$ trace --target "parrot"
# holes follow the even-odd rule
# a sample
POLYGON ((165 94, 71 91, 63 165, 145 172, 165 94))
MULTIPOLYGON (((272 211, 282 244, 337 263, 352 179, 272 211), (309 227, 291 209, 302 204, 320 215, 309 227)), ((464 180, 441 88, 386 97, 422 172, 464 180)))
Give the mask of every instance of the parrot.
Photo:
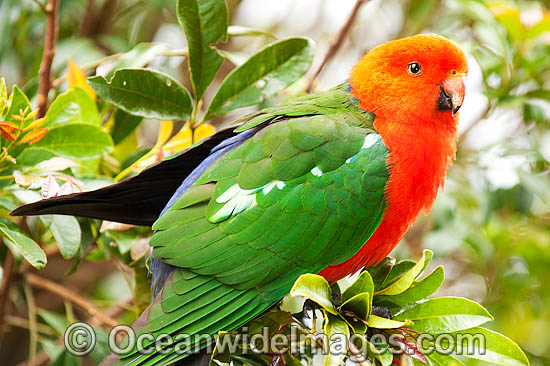
MULTIPOLYGON (((443 188, 447 171, 456 156, 459 114, 465 95, 465 80, 468 70, 465 53, 453 42, 437 34, 419 34, 382 44, 366 52, 352 69, 348 80, 325 92, 306 94, 250 114, 172 157, 166 159, 123 181, 97 190, 46 199, 16 208, 11 215, 65 214, 152 227, 154 233, 150 241, 153 301, 133 325, 140 331, 154 334, 211 334, 238 329, 279 303, 300 276, 308 273, 319 274, 332 283, 383 260, 400 241, 419 215, 430 211, 439 190, 443 188)), ((126 365, 160 365, 189 360, 185 365, 198 362, 193 355, 164 352, 143 354, 135 350, 116 359, 126 365)), ((191 344, 181 344, 181 349, 190 349, 191 344)))

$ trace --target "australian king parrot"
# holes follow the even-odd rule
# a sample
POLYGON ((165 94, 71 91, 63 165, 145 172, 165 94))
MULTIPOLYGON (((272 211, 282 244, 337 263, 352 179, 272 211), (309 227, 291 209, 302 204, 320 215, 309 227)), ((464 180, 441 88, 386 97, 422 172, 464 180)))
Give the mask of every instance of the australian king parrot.
MULTIPOLYGON (((353 68, 347 81, 326 92, 306 95, 241 118, 233 127, 221 130, 177 155, 161 162, 126 180, 98 190, 42 200, 16 209, 11 215, 66 214, 153 227, 154 233, 150 241, 154 300, 134 326, 152 334, 216 334, 221 331, 232 331, 252 320, 280 301, 289 291, 298 277, 306 273, 320 274, 332 283, 367 266, 375 265, 389 254, 422 211, 428 212, 444 182, 447 169, 455 156, 457 136, 458 112, 464 99, 467 64, 464 53, 451 41, 435 34, 423 34, 388 42, 367 52, 353 68)), ((120 364, 168 364, 188 356, 175 352, 143 354, 136 350, 119 357, 120 364)), ((180 350, 190 349, 190 344, 180 344, 180 350)))

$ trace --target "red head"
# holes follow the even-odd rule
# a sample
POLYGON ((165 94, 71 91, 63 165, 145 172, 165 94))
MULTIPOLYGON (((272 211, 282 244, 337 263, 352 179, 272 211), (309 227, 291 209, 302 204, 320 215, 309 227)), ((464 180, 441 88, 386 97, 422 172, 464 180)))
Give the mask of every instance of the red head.
POLYGON ((360 101, 361 107, 375 114, 385 120, 403 123, 417 123, 446 120, 457 121, 454 117, 461 105, 464 98, 464 78, 467 72, 467 62, 464 54, 455 44, 443 37, 433 34, 420 34, 414 36, 392 41, 379 46, 368 52, 352 70, 350 81, 353 93, 360 101))

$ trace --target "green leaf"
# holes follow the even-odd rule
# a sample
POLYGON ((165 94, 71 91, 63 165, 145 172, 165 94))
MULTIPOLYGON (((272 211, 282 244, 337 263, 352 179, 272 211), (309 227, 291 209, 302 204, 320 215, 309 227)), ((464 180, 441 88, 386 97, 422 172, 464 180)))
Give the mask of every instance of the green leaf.
POLYGON ((109 231, 105 233, 115 241, 120 252, 123 255, 129 252, 132 247, 139 238, 139 236, 135 230, 128 230, 124 231, 109 231))
POLYGON ((84 89, 80 87, 75 87, 70 90, 57 96, 52 103, 46 114, 47 120, 45 124, 41 127, 49 127, 55 125, 72 122, 80 122, 98 125, 100 124, 99 116, 96 104, 84 89))
POLYGON ((74 257, 79 249, 81 238, 81 231, 80 226, 75 217, 63 215, 52 215, 49 227, 58 245, 60 252, 65 259, 70 259, 74 257))
POLYGON ((0 198, 0 207, 5 209, 9 211, 11 211, 18 207, 18 205, 14 202, 8 199, 2 198, 0 198))
POLYGON ((244 26, 232 25, 227 28, 227 32, 229 36, 233 37, 246 36, 262 36, 273 39, 273 41, 277 37, 272 33, 261 29, 246 27, 244 26))
POLYGON ((360 293, 367 293, 371 294, 371 301, 372 299, 372 295, 374 291, 374 286, 372 278, 368 272, 364 271, 360 275, 342 294, 341 300, 342 304, 352 297, 360 293))
POLYGON ((177 14, 178 20, 184 30, 187 39, 189 51, 189 55, 188 59, 194 93, 195 101, 201 100, 203 94, 213 79, 224 59, 210 46, 220 41, 225 42, 227 38, 227 33, 228 19, 227 8, 224 0, 178 0, 177 5, 177 14))
POLYGON ((145 42, 137 44, 132 50, 127 52, 117 60, 108 65, 112 67, 105 77, 111 78, 118 69, 129 68, 142 68, 148 64, 157 56, 167 49, 166 45, 158 43, 149 43, 145 42))
POLYGON ((371 311, 371 294, 366 292, 364 293, 360 293, 352 297, 342 304, 340 308, 340 312, 345 311, 351 311, 361 319, 366 321, 371 311))
POLYGON ((0 118, 2 118, 4 112, 7 107, 8 97, 6 85, 4 77, 0 77, 0 118))
POLYGON ((10 229, 4 224, 0 222, 0 233, 4 237, 3 240, 8 242, 16 247, 21 253, 24 258, 35 268, 40 269, 46 265, 47 261, 46 255, 37 243, 26 235, 19 231, 10 229))
POLYGON ((433 256, 433 252, 429 250, 424 250, 423 256, 417 263, 417 264, 408 271, 400 278, 396 281, 387 287, 381 290, 376 293, 378 295, 396 295, 402 293, 410 287, 414 281, 421 273, 431 260, 433 256))
POLYGON ((55 360, 56 359, 64 352, 64 348, 59 345, 55 344, 57 343, 42 336, 39 342, 41 345, 44 352, 49 356, 51 360, 55 360))
POLYGON ((118 69, 109 82, 101 76, 87 78, 88 82, 100 97, 128 113, 141 117, 165 120, 176 119, 187 119, 191 111, 191 97, 185 88, 174 79, 167 75, 156 71, 144 69, 118 69))
POLYGON ((42 318, 44 322, 56 331, 59 335, 63 335, 67 327, 67 322, 64 316, 54 312, 41 309, 38 310, 38 315, 42 318))
POLYGON ((350 331, 346 322, 339 317, 325 313, 324 326, 324 331, 329 340, 329 341, 338 340, 338 342, 329 342, 329 351, 325 357, 324 366, 339 366, 347 353, 347 341, 350 336, 350 331))
POLYGON ((99 127, 90 124, 78 123, 70 123, 68 124, 58 125, 53 127, 48 131, 43 139, 32 145, 34 148, 44 150, 53 154, 69 158, 82 159, 87 159, 101 156, 112 147, 112 141, 110 136, 99 127))
POLYGON ((441 297, 418 303, 398 314, 392 319, 400 321, 412 320, 415 323, 410 327, 422 333, 437 334, 462 330, 478 326, 488 321, 493 320, 493 317, 480 305, 468 299, 456 297, 441 297))
POLYGON ((382 286, 382 288, 386 288, 404 275, 414 267, 418 263, 412 260, 406 259, 398 262, 392 267, 389 273, 382 286))
POLYGON ((120 143, 136 129, 143 120, 143 117, 137 116, 132 115, 120 109, 116 111, 114 121, 114 126, 111 135, 113 139, 114 144, 117 145, 120 143))
POLYGON ((265 314, 260 317, 253 320, 250 324, 248 330, 248 335, 258 334, 262 334, 264 328, 269 328, 269 335, 272 336, 277 333, 281 332, 281 329, 286 328, 289 324, 293 322, 292 314, 286 311, 276 310, 271 310, 265 314))
POLYGON ((377 360, 379 361, 382 366, 388 366, 392 365, 393 361, 393 355, 389 348, 389 346, 382 347, 381 345, 378 347, 374 344, 370 342, 366 341, 368 342, 368 354, 372 356, 377 360))
POLYGON ((332 294, 328 282, 321 276, 313 274, 303 274, 296 281, 290 292, 290 296, 303 296, 318 304, 330 313, 336 315, 337 312, 332 303, 332 294))
POLYGON ((31 147, 27 147, 18 155, 17 155, 16 159, 19 164, 23 166, 35 166, 41 162, 56 157, 57 155, 56 153, 46 149, 31 147))
POLYGON ((220 49, 216 49, 216 50, 222 57, 230 62, 235 66, 239 66, 246 62, 247 59, 248 61, 249 55, 243 52, 233 51, 229 51, 220 49))
POLYGON ((525 96, 528 98, 532 98, 539 99, 543 100, 550 101, 550 90, 542 89, 537 89, 539 90, 534 90, 526 93, 525 96))
POLYGON ((31 110, 31 106, 29 101, 27 97, 19 87, 13 84, 12 92, 8 100, 9 107, 4 119, 8 121, 14 122, 19 124, 19 122, 12 118, 15 115, 19 115, 23 111, 27 110, 27 114, 31 110))
POLYGON ((372 294, 364 292, 366 293, 360 293, 350 298, 340 306, 339 311, 341 315, 352 328, 355 333, 364 334, 368 328, 366 322, 372 308, 372 294), (349 312, 353 313, 353 315, 348 313, 349 312))
POLYGON ((370 314, 367 320, 367 322, 368 326, 373 328, 380 329, 389 329, 398 328, 403 326, 407 323, 406 322, 389 319, 371 314, 370 314))
POLYGON ((53 360, 48 364, 51 366, 80 366, 80 358, 76 356, 73 355, 66 350, 65 350, 54 360, 53 360))
POLYGON ((140 315, 144 311, 151 302, 152 295, 151 290, 151 280, 148 269, 144 265, 139 265, 134 267, 134 282, 135 284, 133 290, 133 301, 137 311, 140 315))
POLYGON ((235 109, 255 104, 287 87, 301 77, 310 67, 314 55, 313 42, 304 38, 289 38, 270 44, 252 56, 243 64, 234 70, 225 78, 213 99, 207 111, 206 118, 211 118, 235 109))
POLYGON ((381 295, 376 297, 377 303, 389 302, 396 305, 403 305, 421 300, 433 294, 441 285, 444 279, 444 274, 443 267, 439 266, 430 274, 423 279, 422 280, 413 282, 409 289, 397 295, 381 295))
POLYGON ((431 361, 434 366, 464 366, 464 364, 458 359, 450 355, 442 354, 441 354, 436 351, 433 352, 425 355, 431 361))
MULTIPOLYGON (((526 356, 519 346, 514 341, 503 335, 493 331, 483 328, 474 328, 453 333, 457 353, 465 357, 477 359, 495 364, 509 366, 528 366, 529 362, 526 356), (484 340, 485 345, 471 341, 471 336, 484 340), (468 342, 464 341, 468 338, 468 342)), ((446 346, 442 341, 442 347, 446 346)))
POLYGON ((368 268, 367 270, 370 274, 373 280, 375 291, 377 291, 381 289, 389 274, 394 265, 395 261, 392 257, 387 257, 380 262, 380 263, 373 267, 368 268))

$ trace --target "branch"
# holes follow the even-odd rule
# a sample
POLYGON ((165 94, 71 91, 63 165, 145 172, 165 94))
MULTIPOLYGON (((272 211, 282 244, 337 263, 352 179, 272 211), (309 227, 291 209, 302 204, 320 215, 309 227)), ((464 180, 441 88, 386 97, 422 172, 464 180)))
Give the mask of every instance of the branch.
POLYGON ((306 90, 308 93, 312 91, 311 90, 315 81, 323 69, 326 65, 335 55, 342 45, 350 29, 354 22, 360 8, 362 4, 368 0, 357 0, 347 20, 343 25, 337 35, 331 39, 328 49, 323 60, 314 74, 310 80, 306 90))
POLYGON ((29 327, 30 342, 29 343, 29 351, 28 366, 34 366, 36 363, 36 359, 38 338, 38 334, 36 314, 36 306, 34 296, 31 288, 27 282, 24 286, 24 291, 28 309, 29 327))
POLYGON ((46 5, 45 12, 47 17, 46 24, 44 50, 39 72, 39 88, 37 98, 38 110, 39 108, 38 119, 44 116, 46 111, 47 99, 51 84, 50 76, 52 63, 55 53, 55 47, 57 36, 58 0, 48 0, 48 4, 46 5))
POLYGON ((87 0, 82 22, 81 22, 78 33, 79 37, 86 37, 90 35, 93 26, 94 20, 94 14, 95 0, 87 0))
POLYGON ((41 288, 56 294, 77 305, 87 312, 90 316, 94 317, 103 324, 108 327, 112 328, 119 324, 118 322, 104 314, 92 303, 90 301, 68 289, 54 282, 32 274, 28 274, 25 276, 27 283, 35 287, 41 288))
POLYGON ((2 285, 0 291, 0 324, 4 323, 6 309, 9 297, 9 291, 10 291, 13 274, 14 264, 14 258, 12 252, 8 248, 3 268, 2 285))
MULTIPOLYGON (((11 315, 6 315, 4 319, 5 321, 5 325, 8 326, 16 327, 29 330, 31 326, 30 321, 24 318, 11 315)), ((54 337, 58 335, 55 330, 46 325, 40 323, 36 323, 37 331, 42 334, 54 337)))

